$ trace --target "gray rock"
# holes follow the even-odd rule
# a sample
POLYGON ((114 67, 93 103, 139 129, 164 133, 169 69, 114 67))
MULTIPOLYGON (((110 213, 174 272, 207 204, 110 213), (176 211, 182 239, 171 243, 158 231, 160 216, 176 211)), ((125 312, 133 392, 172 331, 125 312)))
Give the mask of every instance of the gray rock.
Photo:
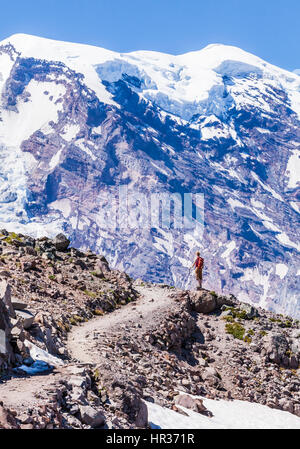
POLYGON ((7 281, 4 280, 0 282, 0 300, 5 306, 7 310, 10 317, 12 318, 16 318, 16 316, 11 300, 11 290, 10 286, 7 282, 7 281))
POLYGON ((27 303, 23 303, 18 301, 19 300, 12 300, 11 303, 12 301, 12 305, 15 311, 16 310, 23 310, 27 309, 28 305, 27 303))
POLYGON ((99 427, 104 425, 105 421, 105 417, 103 416, 102 411, 98 411, 98 410, 90 406, 80 406, 80 413, 81 421, 85 424, 90 426, 94 428, 99 427))
POLYGON ((258 310, 254 307, 251 305, 247 303, 241 303, 239 307, 240 310, 246 312, 246 317, 247 319, 251 319, 259 316, 258 310))
POLYGON ((203 313, 205 314, 213 312, 217 307, 217 296, 209 292, 204 290, 197 292, 191 292, 190 294, 191 304, 192 310, 194 310, 199 313, 203 313))
POLYGON ((54 243, 56 250, 61 251, 65 251, 67 250, 70 243, 70 241, 64 234, 60 233, 54 239, 54 243))
POLYGON ((25 329, 29 329, 32 325, 34 321, 34 317, 35 317, 30 311, 24 310, 16 310, 15 312, 17 316, 20 320, 21 321, 24 328, 25 329))
POLYGON ((278 364, 278 365, 282 364, 286 364, 286 362, 284 363, 287 357, 286 355, 288 350, 289 350, 289 344, 286 338, 283 334, 276 334, 272 333, 274 334, 270 334, 266 337, 265 338, 267 342, 266 347, 267 358, 272 362, 278 364))
POLYGON ((175 400, 176 405, 179 405, 185 408, 190 409, 196 412, 212 416, 212 415, 204 405, 202 400, 193 398, 190 396, 185 394, 181 394, 176 397, 175 400))

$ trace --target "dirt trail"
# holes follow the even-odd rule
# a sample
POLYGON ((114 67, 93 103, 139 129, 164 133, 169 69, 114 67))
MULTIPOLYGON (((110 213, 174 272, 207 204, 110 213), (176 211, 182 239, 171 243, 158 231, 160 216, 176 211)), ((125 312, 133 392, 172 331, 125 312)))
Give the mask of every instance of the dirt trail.
POLYGON ((154 320, 159 318, 164 310, 169 310, 172 300, 169 296, 170 291, 159 287, 148 288, 138 287, 136 289, 140 292, 141 296, 138 300, 120 308, 109 314, 97 317, 76 327, 73 327, 68 338, 67 345, 69 352, 72 357, 72 361, 63 367, 55 368, 53 372, 49 374, 21 377, 15 377, 0 384, 0 399, 7 407, 20 412, 30 408, 34 408, 47 402, 50 396, 69 374, 69 370, 76 364, 91 364, 99 362, 102 359, 101 354, 101 348, 97 351, 100 336, 115 336, 130 331, 130 335, 136 330, 146 329, 153 324, 154 320))
POLYGON ((164 311, 169 311, 172 306, 172 300, 170 297, 170 290, 164 289, 160 287, 142 287, 140 286, 135 288, 142 296, 135 302, 130 303, 111 313, 91 320, 73 329, 69 335, 67 346, 70 354, 72 358, 82 363, 92 363, 99 362, 99 354, 97 357, 97 347, 101 338, 120 335, 130 332, 131 336, 138 330, 139 334, 151 327, 156 323, 160 321, 164 311))

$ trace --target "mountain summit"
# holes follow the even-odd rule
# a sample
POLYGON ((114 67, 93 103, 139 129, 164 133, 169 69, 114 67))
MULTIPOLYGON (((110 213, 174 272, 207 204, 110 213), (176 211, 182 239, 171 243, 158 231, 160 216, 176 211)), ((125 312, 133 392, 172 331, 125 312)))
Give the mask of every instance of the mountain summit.
POLYGON ((176 56, 157 52, 139 51, 123 54, 91 46, 55 41, 27 35, 18 34, 0 42, 0 225, 5 228, 39 236, 46 234, 51 237, 63 230, 77 247, 88 248, 105 255, 112 266, 149 281, 164 282, 187 288, 193 284, 188 271, 195 251, 200 249, 205 261, 204 286, 226 294, 232 291, 240 300, 255 303, 268 309, 299 317, 299 171, 300 77, 270 64, 238 48, 215 44, 198 51, 176 56), (119 187, 126 186, 129 194, 141 193, 147 198, 154 193, 171 197, 204 194, 204 204, 193 199, 188 229, 179 230, 174 226, 145 225, 148 218, 146 209, 137 220, 140 226, 131 226, 134 217, 130 216, 129 225, 114 227, 111 205, 116 201, 120 206, 119 187), (195 212, 204 207, 204 230, 197 227, 195 212))

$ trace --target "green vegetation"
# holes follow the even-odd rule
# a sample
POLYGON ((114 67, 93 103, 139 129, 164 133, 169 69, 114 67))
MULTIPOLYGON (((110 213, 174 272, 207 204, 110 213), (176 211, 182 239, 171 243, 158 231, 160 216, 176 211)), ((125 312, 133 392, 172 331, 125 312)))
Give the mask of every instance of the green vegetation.
POLYGON ((100 372, 98 368, 97 367, 94 371, 93 376, 94 374, 94 379, 97 381, 99 381, 101 378, 100 372))
POLYGON ((234 336, 234 338, 236 338, 242 340, 244 339, 245 328, 240 324, 235 322, 233 323, 227 323, 225 326, 226 332, 234 336))
POLYGON ((71 325, 78 325, 76 324, 81 323, 86 320, 85 319, 77 315, 74 315, 70 317, 69 321, 71 325))
POLYGON ((241 320, 250 319, 247 316, 247 312, 244 310, 240 310, 236 309, 233 307, 226 307, 225 309, 226 311, 230 311, 233 318, 234 318, 243 319, 241 320))
POLYGON ((292 322, 288 320, 284 323, 282 323, 283 327, 287 327, 288 328, 292 327, 292 322))
POLYGON ((84 294, 85 294, 90 297, 95 299, 97 297, 97 293, 87 290, 84 290, 84 294))
POLYGON ((8 236, 3 240, 9 244, 13 244, 13 242, 14 240, 21 241, 21 239, 16 233, 12 232, 8 234, 10 235, 8 236))
POLYGON ((235 322, 235 321, 232 315, 228 315, 223 317, 222 318, 222 319, 228 322, 235 322))

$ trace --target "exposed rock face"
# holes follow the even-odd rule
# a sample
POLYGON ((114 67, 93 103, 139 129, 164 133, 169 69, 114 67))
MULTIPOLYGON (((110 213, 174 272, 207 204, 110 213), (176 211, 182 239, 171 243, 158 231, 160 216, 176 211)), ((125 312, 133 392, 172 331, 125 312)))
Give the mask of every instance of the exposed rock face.
POLYGON ((70 240, 66 238, 66 237, 64 234, 60 233, 55 237, 54 242, 53 240, 56 250, 61 251, 66 251, 70 243, 70 240))
POLYGON ((105 418, 101 412, 100 412, 96 409, 90 406, 81 406, 80 409, 80 414, 82 422, 94 428, 102 426, 105 422, 105 418))
POLYGON ((115 375, 111 378, 106 374, 103 381, 108 388, 108 392, 109 396, 114 402, 116 409, 120 410, 121 413, 126 416, 130 423, 133 423, 135 426, 144 428, 148 426, 148 412, 147 407, 142 398, 142 389, 134 382, 122 376, 115 375))
POLYGON ((13 413, 9 410, 8 410, 4 407, 3 406, 3 402, 0 402, 0 429, 16 429, 20 428, 20 427, 17 422, 13 413))
POLYGON ((300 358, 298 359, 300 355, 299 351, 293 355, 293 358, 289 357, 289 355, 291 352, 289 343, 287 339, 284 335, 280 334, 270 334, 267 339, 267 348, 266 346, 267 355, 270 361, 279 365, 288 367, 291 365, 297 369, 300 362, 300 358))
POLYGON ((10 318, 16 318, 16 316, 11 300, 11 289, 7 281, 2 280, 4 281, 0 281, 0 300, 5 306, 7 310, 7 312, 10 318))
POLYGON ((180 350, 195 331, 196 325, 195 320, 189 313, 190 308, 188 302, 181 304, 174 304, 173 309, 167 317, 163 318, 159 326, 152 330, 147 332, 145 336, 147 341, 161 349, 175 350, 180 350))
MULTIPOLYGON (((59 232, 66 232, 74 246, 91 249, 106 256, 111 265, 127 272, 134 277, 189 288, 194 282, 188 271, 191 255, 200 247, 205 260, 204 287, 226 294, 233 293, 242 300, 258 304, 275 311, 299 316, 299 278, 297 271, 299 264, 299 186, 298 182, 299 112, 296 101, 300 86, 299 76, 286 72, 236 48, 223 46, 210 46, 199 52, 178 56, 142 53, 121 56, 105 50, 62 43, 26 36, 14 36, 0 44, 0 87, 1 93, 0 120, 0 224, 24 232, 55 235, 59 232), (166 211, 172 194, 204 193, 205 226, 203 235, 193 216, 185 230, 148 224, 147 208, 145 202, 135 217, 135 200, 127 223, 116 223, 113 207, 115 200, 125 204, 119 197, 118 186, 128 184, 129 194, 141 192, 149 197, 153 192, 166 193, 166 211)), ((193 210, 202 211, 201 201, 194 198, 193 210)), ((44 257, 51 260, 54 252, 48 251, 44 257)))
POLYGON ((12 349, 10 344, 11 332, 12 325, 10 319, 9 313, 13 314, 13 310, 11 309, 10 294, 10 290, 5 280, 0 283, 0 369, 2 370, 8 366, 14 361, 14 357, 12 349))

